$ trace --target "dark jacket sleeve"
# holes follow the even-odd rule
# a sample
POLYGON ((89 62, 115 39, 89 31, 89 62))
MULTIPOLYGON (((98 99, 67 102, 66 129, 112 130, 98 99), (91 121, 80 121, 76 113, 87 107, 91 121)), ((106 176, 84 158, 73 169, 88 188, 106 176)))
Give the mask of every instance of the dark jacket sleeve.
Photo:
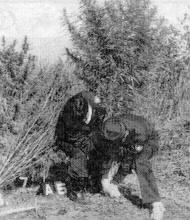
POLYGON ((90 127, 83 122, 84 121, 74 119, 73 117, 72 119, 72 115, 68 114, 65 114, 64 116, 65 120, 64 118, 65 123, 64 125, 66 130, 67 128, 69 133, 71 131, 76 132, 80 131, 81 132, 90 131, 90 127))
POLYGON ((129 129, 129 135, 126 140, 127 141, 132 144, 136 144, 143 145, 152 149, 152 155, 154 155, 158 152, 159 146, 159 136, 157 131, 156 130, 154 125, 148 120, 141 116, 138 116, 130 114, 126 116, 125 120, 123 120, 126 125, 126 128, 129 129))
POLYGON ((158 132, 157 132, 153 126, 152 125, 151 133, 148 138, 147 145, 149 145, 152 149, 152 156, 154 156, 158 153, 159 149, 159 140, 160 140, 158 132))

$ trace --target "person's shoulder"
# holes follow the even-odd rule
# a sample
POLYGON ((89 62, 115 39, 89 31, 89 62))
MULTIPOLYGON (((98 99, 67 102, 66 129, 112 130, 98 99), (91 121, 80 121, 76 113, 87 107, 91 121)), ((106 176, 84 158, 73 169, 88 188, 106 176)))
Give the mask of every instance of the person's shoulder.
POLYGON ((127 120, 125 121, 131 121, 131 122, 139 124, 140 123, 146 123, 147 121, 144 116, 131 113, 127 113, 129 112, 122 114, 118 116, 119 120, 123 121, 127 120))
POLYGON ((153 124, 150 119, 149 119, 146 117, 145 116, 131 113, 126 113, 123 117, 130 120, 130 119, 137 122, 147 124, 153 124))
MULTIPOLYGON (((155 129, 154 123, 149 119, 148 119, 142 115, 132 114, 133 113, 128 113, 123 116, 123 120, 127 125, 128 123, 132 126, 137 127, 135 128, 140 128, 146 131, 147 134, 153 132, 151 131, 155 129)), ((122 117, 121 120, 122 122, 122 117)))
POLYGON ((129 119, 140 121, 146 121, 147 119, 142 115, 135 114, 130 112, 128 112, 124 114, 123 117, 125 117, 129 119))

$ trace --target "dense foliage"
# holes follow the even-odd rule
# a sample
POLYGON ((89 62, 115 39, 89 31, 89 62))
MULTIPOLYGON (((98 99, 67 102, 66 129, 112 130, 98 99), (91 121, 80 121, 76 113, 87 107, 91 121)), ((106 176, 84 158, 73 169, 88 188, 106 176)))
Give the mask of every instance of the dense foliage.
POLYGON ((173 170, 175 176, 182 172, 186 179, 190 180, 189 173, 188 159, 190 154, 190 141, 189 137, 190 129, 190 32, 189 22, 190 18, 186 14, 181 22, 179 29, 168 24, 165 20, 158 17, 156 9, 148 0, 129 0, 125 1, 111 0, 100 5, 93 0, 81 0, 80 12, 77 23, 72 23, 65 11, 64 20, 68 27, 73 45, 73 48, 66 48, 68 59, 65 63, 61 61, 51 66, 38 66, 37 57, 30 54, 27 38, 25 38, 20 50, 16 49, 17 43, 7 44, 3 37, 0 52, 0 146, 1 154, 0 167, 1 185, 14 178, 14 174, 18 175, 33 165, 34 170, 29 169, 36 174, 40 168, 45 174, 50 164, 58 159, 52 151, 54 128, 59 110, 69 96, 86 87, 100 95, 109 113, 114 114, 130 111, 143 115, 152 120, 160 133, 162 149, 164 153, 171 151, 176 164, 173 170), (31 157, 30 163, 25 163, 27 156, 31 157), (15 168, 9 173, 8 164, 15 168))
POLYGON ((189 26, 184 24, 188 21, 188 16, 181 22, 181 28, 185 28, 183 32, 172 26, 167 25, 166 20, 158 18, 156 10, 148 0, 107 1, 101 6, 94 1, 90 0, 81 0, 81 9, 78 24, 71 22, 65 12, 65 21, 68 26, 74 46, 71 50, 67 48, 67 54, 77 66, 76 73, 86 84, 89 88, 100 94, 111 112, 118 112, 126 111, 131 107, 133 111, 147 116, 161 123, 181 117, 188 122, 189 112, 189 99, 188 95, 189 73, 189 26))
POLYGON ((54 130, 58 114, 65 101, 76 89, 76 81, 69 68, 60 61, 52 66, 39 66, 37 63, 37 58, 29 54, 29 46, 26 37, 20 50, 16 49, 17 44, 15 40, 12 44, 7 44, 4 38, 2 40, 2 47, 0 51, 0 131, 0 145, 1 149, 0 170, 0 186, 3 186, 10 182, 19 175, 26 172, 26 170, 32 172, 32 175, 43 175, 46 171, 46 176, 50 164, 59 159, 52 151, 52 147, 54 144, 54 130))
POLYGON ((85 81, 90 88, 101 94, 103 98, 108 106, 110 111, 116 112, 128 109, 133 98, 134 90, 141 88, 145 85, 151 66, 154 62, 160 48, 156 48, 158 45, 159 36, 162 29, 161 21, 155 21, 156 17, 156 10, 150 5, 149 1, 126 1, 123 3, 120 1, 107 1, 104 6, 100 6, 94 1, 81 0, 81 12, 79 25, 73 25, 69 20, 65 14, 65 16, 74 46, 77 49, 71 50, 67 49, 68 54, 72 59, 81 68, 77 72, 78 76, 85 81))
POLYGON ((149 0, 105 1, 105 4, 99 4, 95 1, 91 0, 81 0, 80 13, 77 24, 72 22, 65 13, 64 18, 69 30, 73 44, 73 48, 67 48, 67 54, 70 59, 77 67, 75 72, 79 78, 83 80, 89 88, 100 94, 110 114, 119 112, 134 111, 135 113, 143 115, 151 120, 159 131, 161 139, 161 144, 163 151, 177 149, 177 151, 173 151, 173 157, 178 159, 178 164, 189 179, 189 168, 186 167, 190 151, 190 141, 189 137, 190 127, 190 66, 190 35, 189 16, 185 15, 178 28, 167 24, 166 20, 159 18, 155 9, 149 0))

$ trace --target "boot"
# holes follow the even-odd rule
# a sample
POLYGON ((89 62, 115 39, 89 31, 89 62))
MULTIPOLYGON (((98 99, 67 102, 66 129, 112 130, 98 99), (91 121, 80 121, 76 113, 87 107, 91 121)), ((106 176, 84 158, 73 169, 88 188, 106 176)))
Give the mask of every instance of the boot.
POLYGON ((71 178, 70 176, 66 178, 65 182, 67 190, 67 197, 71 200, 75 202, 84 203, 85 201, 85 196, 84 194, 86 186, 86 178, 71 178))
POLYGON ((102 189, 101 182, 101 176, 97 176, 95 177, 91 177, 88 182, 87 185, 87 192, 94 194, 99 193, 100 193, 102 189))

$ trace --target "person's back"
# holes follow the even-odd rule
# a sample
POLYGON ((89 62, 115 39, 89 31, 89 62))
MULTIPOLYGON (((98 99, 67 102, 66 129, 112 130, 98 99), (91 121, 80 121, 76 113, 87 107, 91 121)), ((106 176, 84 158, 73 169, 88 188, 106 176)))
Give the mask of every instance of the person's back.
MULTIPOLYGON (((104 121, 102 128, 102 132, 100 133, 98 138, 95 138, 97 150, 102 152, 101 155, 105 155, 106 160, 102 162, 102 184, 103 190, 112 196, 120 197, 120 193, 116 186, 117 185, 112 184, 112 180, 117 172, 121 172, 123 175, 127 175, 130 171, 130 169, 134 169, 138 177, 140 185, 142 198, 144 204, 153 208, 152 217, 153 215, 156 220, 155 213, 161 214, 159 215, 162 216, 164 208, 160 201, 160 197, 157 186, 155 177, 154 176, 150 159, 155 155, 158 151, 159 146, 158 141, 159 140, 158 135, 152 124, 142 116, 138 116, 131 114, 127 114, 121 115, 115 117, 111 117, 104 121), (123 152, 121 157, 121 151, 123 152)), ((105 159, 102 157, 103 161, 105 159)))
POLYGON ((87 91, 83 91, 75 95, 68 100, 65 104, 58 118, 55 132, 56 144, 58 148, 65 152, 67 156, 69 156, 70 160, 68 168, 68 179, 66 180, 66 184, 68 192, 68 197, 74 200, 78 197, 75 191, 81 191, 78 189, 84 190, 87 181, 88 175, 87 163, 88 157, 89 152, 93 150, 93 145, 91 141, 90 135, 93 129, 96 129, 96 126, 98 126, 97 121, 99 124, 99 118, 104 117, 105 111, 99 104, 100 100, 93 94, 87 91))
POLYGON ((78 132, 89 131, 89 127, 85 124, 84 119, 87 113, 88 109, 88 104, 87 100, 85 100, 81 93, 78 93, 67 101, 60 113, 57 121, 55 133, 56 140, 56 144, 60 146, 60 148, 63 148, 64 144, 64 142, 70 142, 70 138, 76 136, 78 132))

